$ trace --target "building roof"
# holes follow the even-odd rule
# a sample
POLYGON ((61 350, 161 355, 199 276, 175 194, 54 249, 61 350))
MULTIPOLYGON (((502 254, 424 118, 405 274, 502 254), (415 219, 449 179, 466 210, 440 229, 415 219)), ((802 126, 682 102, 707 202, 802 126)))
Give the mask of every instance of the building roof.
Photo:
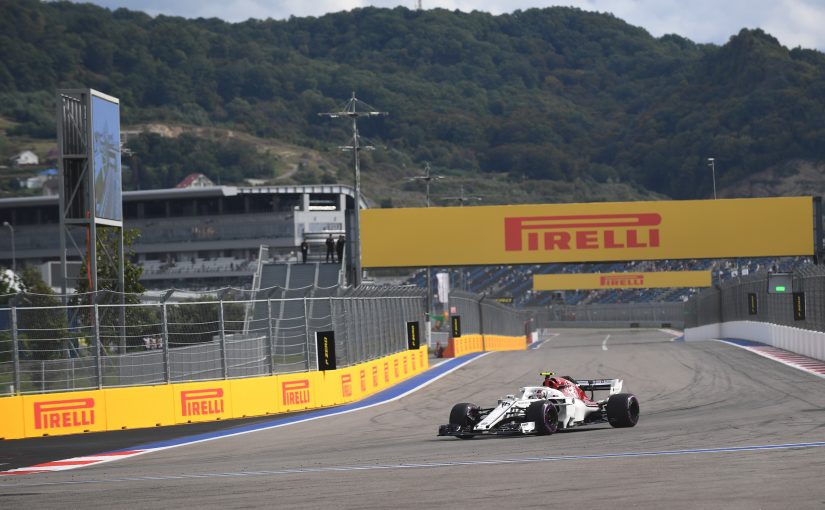
MULTIPOLYGON (((316 194, 320 193, 333 194, 340 193, 353 198, 354 192, 353 187, 342 185, 292 185, 288 186, 273 186, 251 187, 221 186, 182 188, 173 188, 132 191, 123 191, 123 202, 162 199, 234 196, 241 194, 301 194, 305 193, 316 194)), ((58 196, 27 196, 0 199, 0 208, 19 207, 58 204, 58 196)), ((367 208, 367 204, 362 194, 361 209, 367 208)))
POLYGON ((214 186, 214 182, 202 173, 191 173, 176 185, 176 188, 206 187, 214 186))

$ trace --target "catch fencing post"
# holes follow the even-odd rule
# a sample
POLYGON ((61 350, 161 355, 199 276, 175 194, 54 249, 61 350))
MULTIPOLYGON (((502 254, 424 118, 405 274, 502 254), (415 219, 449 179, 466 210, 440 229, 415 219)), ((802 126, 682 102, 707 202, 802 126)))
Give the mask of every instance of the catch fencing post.
POLYGON ((14 383, 13 394, 21 394, 21 371, 19 355, 17 320, 17 308, 12 306, 11 311, 12 348, 13 354, 13 371, 14 369, 13 379, 14 383))
POLYGON ((269 372, 273 376, 275 372, 274 361, 274 338, 272 328, 272 317, 271 298, 267 296, 267 343, 268 349, 267 348, 269 372))
MULTIPOLYGON (((341 366, 348 366, 352 364, 352 361, 350 357, 349 338, 345 335, 343 331, 338 331, 333 299, 330 295, 329 302, 331 329, 338 335, 338 341, 344 346, 343 353, 345 362, 341 366)), ((343 356, 336 350, 337 357, 343 356)))
POLYGON ((310 361, 310 334, 309 325, 308 306, 307 299, 305 296, 303 299, 304 314, 306 347, 306 367, 307 371, 311 370, 310 361))
POLYGON ((95 302, 93 305, 93 319, 94 323, 93 325, 95 337, 95 348, 96 368, 96 372, 98 388, 102 390, 103 386, 102 359, 101 360, 102 352, 102 347, 100 335, 99 314, 98 304, 95 302))
POLYGON ((167 305, 163 301, 161 310, 162 326, 162 332, 163 340, 162 347, 164 371, 165 383, 171 383, 171 368, 170 363, 169 340, 168 324, 167 305))
POLYGON ((487 295, 482 295, 482 296, 478 303, 479 322, 479 326, 482 343, 482 351, 486 353, 486 346, 485 331, 483 317, 483 302, 486 296, 487 295))
POLYGON ((222 299, 219 302, 220 349, 221 349, 221 360, 223 379, 228 379, 228 368, 226 344, 224 317, 224 303, 222 299))

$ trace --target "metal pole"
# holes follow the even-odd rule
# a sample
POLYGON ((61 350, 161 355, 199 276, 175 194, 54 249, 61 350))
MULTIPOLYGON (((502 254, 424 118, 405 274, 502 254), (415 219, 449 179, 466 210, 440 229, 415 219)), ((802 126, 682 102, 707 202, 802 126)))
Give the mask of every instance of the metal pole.
POLYGON ((310 365, 310 338, 309 323, 308 308, 307 299, 305 296, 303 299, 304 312, 305 332, 306 358, 306 367, 307 371, 311 370, 310 365))
MULTIPOLYGON (((354 172, 355 176, 353 231, 352 249, 353 253, 353 274, 349 283, 354 287, 360 286, 362 268, 361 264, 360 233, 360 204, 361 200, 360 179, 360 169, 359 152, 361 148, 359 141, 357 127, 357 118, 362 117, 385 116, 386 112, 373 111, 370 106, 358 100, 353 92, 351 98, 340 111, 323 113, 318 114, 332 118, 348 118, 352 119, 353 139, 353 146, 341 148, 347 150, 354 150, 354 172), (359 112, 359 103, 364 107, 370 107, 366 110, 362 109, 359 112)), ((368 146, 363 148, 372 149, 368 146)))
POLYGON ((270 375, 274 375, 275 371, 274 362, 274 337, 272 329, 272 319, 271 298, 267 297, 267 344, 268 348, 267 351, 269 370, 270 375))
POLYGON ((224 309, 223 302, 222 299, 219 303, 220 339, 221 356, 222 374, 224 379, 228 379, 228 366, 226 344, 225 332, 224 315, 224 309))
POLYGON ((361 198, 359 144, 357 126, 357 117, 352 117, 353 135, 354 171, 355 174, 354 209, 354 223, 353 227, 354 241, 353 247, 354 247, 353 261, 354 273, 352 280, 352 285, 357 288, 361 282, 361 252, 360 229, 360 202, 361 198))
POLYGON ((164 375, 166 383, 171 383, 171 377, 170 355, 169 346, 169 340, 168 323, 167 306, 165 302, 164 302, 161 309, 162 319, 162 329, 163 343, 162 345, 163 353, 164 375))
POLYGON ((485 331, 483 317, 483 302, 487 295, 482 295, 478 303, 479 323, 479 327, 482 340, 482 351, 486 351, 486 346, 485 331))
POLYGON ((125 260, 124 253, 124 241, 123 230, 122 226, 118 228, 119 234, 117 239, 118 243, 118 289, 120 293, 120 327, 121 349, 121 354, 126 354, 127 349, 126 326, 125 285, 125 281, 124 264, 125 260))
POLYGON ((95 347, 96 369, 96 373, 98 386, 99 390, 103 388, 102 358, 102 347, 100 335, 99 316, 98 304, 94 302, 93 307, 94 333, 95 335, 95 347))
POLYGON ((14 373, 13 377, 14 383, 12 394, 21 394, 21 371, 19 355, 17 320, 17 308, 12 306, 11 311, 12 348, 13 354, 13 367, 14 373))

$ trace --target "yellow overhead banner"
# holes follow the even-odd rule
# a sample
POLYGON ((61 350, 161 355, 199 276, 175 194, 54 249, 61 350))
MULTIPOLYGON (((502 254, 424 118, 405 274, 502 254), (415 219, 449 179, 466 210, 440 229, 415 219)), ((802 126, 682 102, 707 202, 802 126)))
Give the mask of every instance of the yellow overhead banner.
POLYGON ((811 197, 770 198, 606 203, 396 209, 368 209, 361 213, 362 266, 367 267, 389 267, 515 264, 566 262, 747 257, 813 255, 813 201, 811 197))
POLYGON ((566 274, 542 274, 533 276, 533 290, 538 291, 561 290, 612 289, 657 288, 686 287, 711 287, 711 271, 674 271, 672 272, 639 272, 617 273, 588 273, 566 274))

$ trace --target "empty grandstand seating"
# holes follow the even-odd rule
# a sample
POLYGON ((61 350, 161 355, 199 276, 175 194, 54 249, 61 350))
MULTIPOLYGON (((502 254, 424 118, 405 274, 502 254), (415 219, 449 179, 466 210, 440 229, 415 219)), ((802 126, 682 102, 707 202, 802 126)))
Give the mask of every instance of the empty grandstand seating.
MULTIPOLYGON (((593 304, 663 302, 674 302, 685 301, 697 291, 690 288, 588 290, 556 292, 532 292, 532 277, 536 274, 573 273, 598 273, 640 271, 667 271, 710 270, 714 283, 736 278, 746 273, 769 270, 780 271, 791 271, 801 269, 811 260, 803 257, 786 257, 778 259, 766 258, 727 260, 667 260, 630 262, 489 266, 466 268, 432 268, 432 289, 438 286, 434 276, 440 272, 448 272, 451 276, 451 288, 458 288, 481 294, 512 297, 514 305, 527 307, 546 306, 555 302, 566 304, 593 304)), ((407 279, 406 284, 426 287, 426 271, 420 269, 407 279)))

